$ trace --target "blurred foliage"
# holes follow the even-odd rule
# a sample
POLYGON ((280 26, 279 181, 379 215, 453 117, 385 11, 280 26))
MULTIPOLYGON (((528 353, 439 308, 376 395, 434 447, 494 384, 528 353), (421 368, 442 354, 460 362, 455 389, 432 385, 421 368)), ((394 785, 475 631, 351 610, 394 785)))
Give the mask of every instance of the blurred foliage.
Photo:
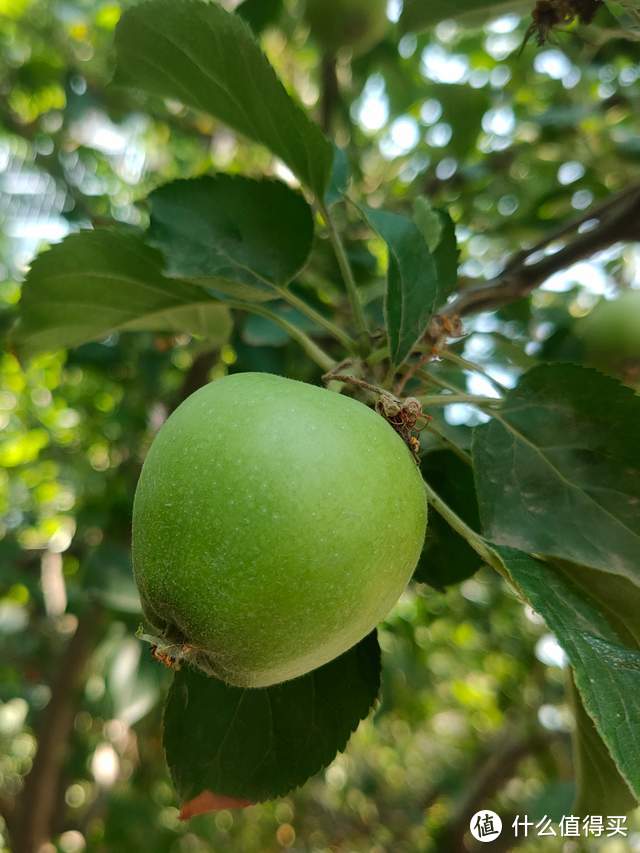
MULTIPOLYGON (((160 700, 167 686, 166 673, 133 638, 140 616, 129 564, 130 511, 139 468, 153 433, 180 398, 200 382, 229 371, 264 370, 316 382, 319 372, 271 323, 238 315, 230 342, 210 352, 203 341, 183 335, 123 334, 71 351, 38 356, 24 365, 5 347, 0 358, 0 627, 4 652, 0 664, 0 806, 16 797, 36 751, 35 731, 79 619, 94 623, 87 674, 78 695, 69 695, 74 721, 64 764, 55 837, 56 851, 279 851, 446 851, 461 803, 505 741, 523 743, 522 761, 505 765, 477 804, 508 816, 568 813, 571 804, 570 713, 564 698, 563 653, 538 618, 507 593, 501 581, 484 570, 443 592, 415 583, 380 632, 386 668, 381 706, 327 771, 290 797, 242 812, 225 811, 181 825, 160 746, 160 700)), ((337 56, 340 96, 333 106, 335 139, 349 151, 353 171, 372 206, 384 201, 409 210, 421 194, 453 214, 462 251, 462 275, 471 282, 496 274, 507 255, 634 180, 640 160, 640 46, 617 37, 618 24, 603 7, 592 26, 573 26, 540 49, 531 44, 519 53, 529 19, 510 12, 488 22, 442 22, 426 33, 401 35, 391 23, 386 38, 364 57, 337 56)), ((217 171, 283 174, 264 151, 238 139, 224 127, 173 102, 154 101, 111 86, 113 30, 126 3, 95 0, 0 0, 0 336, 6 335, 26 265, 45 242, 92 223, 147 224, 148 210, 136 201, 167 179, 217 171)), ((580 358, 570 346, 572 324, 602 298, 637 282, 638 249, 618 245, 557 275, 530 298, 477 319, 460 349, 508 386, 537 357, 580 358)), ((321 86, 319 54, 302 20, 299 3, 269 4, 269 16, 246 9, 274 66, 306 106, 317 112, 321 86)), ((354 225, 348 249, 373 317, 380 315, 382 244, 354 225)), ((342 295, 332 255, 318 239, 313 268, 296 286, 321 310, 341 311, 342 295)), ((433 430, 465 434, 471 422, 468 408, 451 406, 433 430)), ((449 374, 473 393, 488 393, 487 381, 456 370, 449 374)), ((522 850, 564 850, 560 839, 523 843, 522 850)), ((6 825, 0 829, 0 850, 10 849, 6 825)), ((400 4, 391 0, 388 15, 396 22, 400 4)), ((613 839, 597 849, 620 851, 613 839)))

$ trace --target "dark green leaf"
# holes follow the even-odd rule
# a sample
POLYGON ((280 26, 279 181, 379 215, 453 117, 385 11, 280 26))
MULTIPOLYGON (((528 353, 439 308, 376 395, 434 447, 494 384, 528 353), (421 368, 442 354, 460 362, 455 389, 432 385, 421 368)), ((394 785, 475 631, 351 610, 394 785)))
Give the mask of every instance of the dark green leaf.
POLYGON ((246 21, 257 36, 268 26, 274 23, 278 18, 282 10, 283 4, 283 0, 245 0, 235 9, 236 13, 246 21))
POLYGON ((399 366, 404 362, 427 329, 430 320, 440 300, 440 293, 437 270, 434 259, 421 232, 413 221, 395 213, 365 208, 364 213, 372 226, 387 244, 389 251, 388 284, 385 307, 387 330, 390 346, 390 356, 394 365, 399 366))
POLYGON ((542 616, 563 647, 574 669, 575 682, 587 712, 636 798, 640 798, 640 663, 640 651, 625 646, 600 607, 567 577, 549 564, 510 548, 496 546, 496 550, 514 581, 535 610, 542 616))
POLYGON ((614 577, 584 566, 580 566, 564 561, 553 561, 556 569, 582 590, 584 595, 594 599, 625 644, 631 647, 640 647, 640 620, 637 616, 640 612, 640 590, 635 584, 623 577, 618 576, 614 577))
MULTIPOLYGON (((575 741, 578 784, 577 805, 581 813, 598 813, 598 809, 614 814, 630 810, 635 802, 592 722, 586 713, 578 696, 574 696, 577 731, 575 741)), ((612 577, 601 572, 562 561, 556 564, 557 571, 573 585, 581 590, 583 596, 594 601, 626 646, 635 650, 640 649, 640 590, 624 577, 612 577)))
POLYGON ((430 252, 434 252, 439 244, 442 236, 442 221, 437 210, 433 208, 426 198, 419 196, 414 203, 414 213, 413 217, 416 224, 423 235, 430 252))
POLYGON ((414 221, 422 233, 433 256, 436 265, 441 299, 453 290, 457 282, 458 260, 459 254, 456 236, 455 226, 449 214, 444 210, 432 208, 428 201, 423 197, 418 197, 414 205, 414 221))
POLYGON ((207 790, 215 794, 260 801, 283 795, 304 782, 331 762, 337 753, 344 748, 350 735, 369 712, 378 694, 380 682, 380 653, 375 631, 342 656, 301 678, 265 689, 243 689, 230 686, 186 668, 177 673, 169 695, 165 713, 164 745, 173 781, 181 799, 188 800, 207 790))
POLYGON ((458 268, 459 254, 455 226, 450 216, 446 211, 437 210, 442 224, 442 230, 440 239, 434 253, 434 259, 437 267, 441 300, 455 289, 458 279, 458 268))
POLYGON ((575 719, 574 742, 574 756, 577 784, 577 791, 573 812, 582 815, 605 813, 610 814, 625 814, 635 807, 636 801, 618 770, 606 746, 587 712, 571 678, 568 688, 575 719))
POLYGON ((523 3, 518 0, 458 0, 454 3, 449 0, 405 0, 400 22, 403 32, 415 32, 432 26, 443 20, 471 14, 481 15, 484 20, 522 7, 523 3))
POLYGON ((627 388, 593 370, 572 365, 542 365, 523 375, 516 389, 510 392, 495 420, 476 429, 473 446, 474 465, 481 517, 486 534, 496 542, 532 552, 556 557, 627 577, 640 585, 640 444, 637 437, 640 418, 640 398, 627 388))
MULTIPOLYGON (((458 534, 435 512, 431 512, 424 547, 413 579, 428 584, 438 589, 463 581, 475 573, 481 564, 479 557, 463 538, 458 534)), ((451 450, 441 450, 424 455, 421 465, 422 474, 439 494, 460 517, 474 529, 479 530, 480 526, 472 469, 451 450)))
POLYGON ((264 145, 284 162, 319 198, 323 197, 329 181, 332 162, 332 148, 317 126, 312 123, 299 105, 289 96, 258 46, 247 24, 238 16, 227 12, 216 4, 189 0, 149 0, 127 10, 118 24, 116 39, 118 59, 116 82, 140 88, 166 98, 174 98, 214 116, 249 138, 264 145))
POLYGON ((218 342, 226 340, 232 328, 228 311, 196 284, 166 278, 162 273, 162 257, 157 251, 149 247, 137 236, 109 230, 83 232, 72 235, 36 258, 24 284, 21 303, 20 320, 16 333, 17 344, 26 354, 44 350, 75 346, 120 330, 149 330, 185 332, 201 335, 218 342))
POLYGON ((238 176, 219 175, 172 182, 158 189, 149 196, 151 208, 151 223, 148 236, 150 243, 162 251, 167 261, 167 271, 170 275, 193 279, 240 298, 270 299, 278 296, 269 284, 283 285, 290 281, 306 263, 312 244, 314 228, 312 212, 302 196, 279 181, 250 179, 238 176))

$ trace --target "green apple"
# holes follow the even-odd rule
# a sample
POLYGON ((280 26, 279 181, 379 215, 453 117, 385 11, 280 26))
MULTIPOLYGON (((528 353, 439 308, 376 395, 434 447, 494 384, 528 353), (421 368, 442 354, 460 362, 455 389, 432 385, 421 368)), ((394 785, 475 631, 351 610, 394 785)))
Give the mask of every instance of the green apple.
POLYGON ((357 54, 366 52, 382 39, 388 25, 386 12, 387 0, 306 0, 305 14, 313 35, 326 50, 333 52, 343 47, 350 47, 357 54))
POLYGON ((632 385, 637 385, 640 378, 640 290, 629 290, 614 300, 601 300, 587 317, 575 323, 575 334, 584 344, 586 361, 596 367, 621 378, 632 385))
POLYGON ((360 402, 324 389, 269 374, 244 373, 213 382, 191 395, 168 419, 150 447, 136 491, 133 519, 133 562, 145 616, 167 654, 186 657, 210 674, 236 686, 261 687, 288 680, 321 666, 353 646, 387 615, 405 588, 419 558, 425 534, 427 509, 420 474, 406 443, 382 417, 360 402))

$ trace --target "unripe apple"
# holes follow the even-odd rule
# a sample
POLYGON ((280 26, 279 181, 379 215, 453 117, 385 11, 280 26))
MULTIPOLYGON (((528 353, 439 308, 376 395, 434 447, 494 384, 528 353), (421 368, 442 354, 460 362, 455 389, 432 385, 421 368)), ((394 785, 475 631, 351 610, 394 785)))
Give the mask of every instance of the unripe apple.
POLYGON ((426 529, 426 505, 420 473, 405 442, 382 417, 358 401, 314 386, 268 374, 244 373, 217 380, 190 396, 163 425, 148 453, 137 488, 133 519, 133 562, 145 615, 168 655, 184 656, 209 673, 237 686, 262 687, 294 678, 326 663, 357 643, 385 617, 405 588, 420 555, 426 529))
POLYGON ((305 14, 313 35, 326 51, 333 52, 343 47, 349 47, 357 54, 366 52, 382 39, 388 25, 388 20, 386 14, 387 0, 306 0, 305 14))
POLYGON ((614 300, 602 300, 587 317, 575 323, 575 334, 584 344, 586 361, 599 369, 617 376, 632 385, 637 385, 640 380, 640 290, 629 290, 614 300))

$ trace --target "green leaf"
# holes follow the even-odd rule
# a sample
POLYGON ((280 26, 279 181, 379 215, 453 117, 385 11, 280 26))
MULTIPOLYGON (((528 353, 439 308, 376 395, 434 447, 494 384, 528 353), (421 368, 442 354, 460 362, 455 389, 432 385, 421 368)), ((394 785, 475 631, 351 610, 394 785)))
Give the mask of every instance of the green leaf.
POLYGON ((378 694, 380 683, 380 653, 375 631, 342 656, 303 677, 265 689, 243 689, 230 686, 186 668, 177 673, 167 701, 164 723, 164 744, 172 779, 181 799, 190 800, 204 791, 261 802, 282 795, 301 784, 330 763, 338 752, 344 749, 350 735, 369 712, 378 694))
POLYGON ((434 252, 441 241, 443 224, 441 219, 437 210, 433 208, 428 200, 421 195, 414 200, 414 221, 423 235, 430 252, 434 252))
POLYGON ((238 16, 227 12, 218 5, 197 0, 149 0, 127 10, 119 22, 116 33, 116 44, 118 60, 116 82, 139 88, 162 97, 178 99, 185 104, 211 114, 250 139, 264 145, 284 162, 319 198, 323 197, 329 181, 333 155, 331 145, 302 109, 288 94, 260 49, 248 25, 238 16))
POLYGON ((518 0, 458 0, 454 3, 449 0, 404 0, 403 12, 400 21, 401 31, 406 32, 418 32, 429 27, 433 26, 443 20, 455 18, 471 14, 481 16, 481 20, 497 16, 522 7, 523 3, 518 0))
POLYGON ((638 617, 640 610, 640 589, 626 578, 618 576, 614 577, 584 566, 580 566, 564 561, 554 561, 557 570, 570 580, 573 584, 581 589, 584 595, 593 598, 626 645, 640 648, 640 621, 638 617))
MULTIPOLYGON (((448 525, 439 514, 431 512, 425 542, 413 579, 440 589, 453 584, 459 583, 473 575, 481 565, 481 560, 465 540, 448 525)), ((440 450, 424 455, 421 464, 421 470, 424 477, 455 512, 472 528, 479 530, 480 526, 472 469, 451 450, 440 450)))
POLYGON ((458 269, 459 253, 455 225, 447 211, 437 210, 442 224, 441 238, 434 252, 434 258, 438 273, 441 301, 444 301, 444 297, 454 290, 458 281, 458 269))
POLYGON ((176 181, 159 188, 149 196, 152 217, 147 240, 162 251, 166 258, 168 274, 193 280, 239 298, 264 299, 278 298, 270 284, 284 285, 294 278, 307 261, 313 241, 314 225, 311 209, 302 196, 277 180, 258 180, 221 174, 216 176, 176 181))
MULTIPOLYGON (((575 744, 578 785, 577 806, 582 813, 597 813, 605 807, 609 814, 622 813, 632 808, 635 802, 592 722, 586 713, 579 697, 574 695, 574 708, 576 716, 576 731, 575 744)), ((640 621, 637 616, 640 611, 640 589, 623 577, 612 577, 607 574, 563 561, 556 564, 557 571, 578 589, 587 600, 592 599, 626 646, 635 650, 640 649, 640 621)))
POLYGON ((587 712, 636 798, 640 798, 640 662, 640 651, 626 647, 597 602, 589 597, 564 574, 547 563, 510 548, 495 546, 496 550, 515 583, 535 610, 542 616, 563 647, 574 669, 575 682, 587 712))
POLYGON ((569 682, 568 690, 575 719, 574 742, 574 757, 577 785, 576 799, 573 809, 578 815, 598 814, 603 812, 607 814, 625 814, 635 807, 636 801, 618 770, 605 744, 588 714, 571 678, 569 682))
POLYGON ((457 283, 458 262, 459 254, 456 235, 455 226, 448 212, 432 207, 427 199, 419 196, 414 203, 414 221, 426 240, 429 250, 433 255, 437 270, 438 280, 441 298, 452 291, 457 283))
POLYGON ((235 10, 236 14, 245 20, 256 35, 261 34, 266 28, 277 20, 283 8, 283 0, 245 0, 235 10))
POLYGON ((385 305, 387 332, 389 339, 391 360, 396 367, 402 364, 425 332, 441 297, 435 261, 421 232, 413 221, 395 213, 367 208, 362 210, 369 222, 387 244, 389 250, 388 283, 385 305))
POLYGON ((562 364, 538 366, 525 374, 491 422, 476 429, 473 444, 473 456, 481 519, 486 533, 494 541, 534 553, 556 557, 626 577, 640 585, 640 444, 637 437, 640 418, 640 397, 614 380, 588 368, 562 364))
POLYGON ((227 309, 195 284, 166 278, 162 272, 162 256, 145 244, 140 237, 112 230, 97 230, 74 234, 36 258, 24 283, 20 308, 20 319, 16 332, 16 344, 27 354, 44 350, 71 347, 105 336, 115 331, 152 330, 194 333, 216 342, 225 342, 231 330, 231 320, 227 309))

